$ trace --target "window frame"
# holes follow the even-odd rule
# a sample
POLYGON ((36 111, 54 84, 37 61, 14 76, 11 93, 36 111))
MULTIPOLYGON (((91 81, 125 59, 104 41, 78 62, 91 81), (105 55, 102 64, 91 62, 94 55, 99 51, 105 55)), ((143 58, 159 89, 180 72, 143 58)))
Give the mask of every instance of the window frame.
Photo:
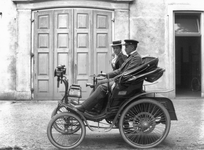
POLYGON ((201 36, 201 13, 199 12, 175 12, 174 15, 174 30, 175 36, 201 36), (193 15, 194 14, 198 16, 199 21, 198 28, 198 32, 179 32, 181 33, 176 32, 175 28, 176 22, 175 24, 176 20, 176 15, 179 15, 177 14, 185 15, 186 13, 186 17, 189 13, 189 15, 193 15))

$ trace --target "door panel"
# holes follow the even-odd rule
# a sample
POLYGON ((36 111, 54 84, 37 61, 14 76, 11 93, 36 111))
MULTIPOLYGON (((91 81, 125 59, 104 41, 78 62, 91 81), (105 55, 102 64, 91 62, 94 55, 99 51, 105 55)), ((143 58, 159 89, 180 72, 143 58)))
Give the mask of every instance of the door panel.
MULTIPOLYGON (((65 10, 55 10, 54 13, 54 68, 58 67, 57 66, 62 64, 66 66, 67 70, 66 71, 66 76, 68 79, 70 83, 71 83, 73 79, 72 75, 73 63, 73 46, 72 41, 73 43, 72 36, 72 20, 73 18, 72 11, 71 9, 67 9, 65 10)), ((57 81, 55 77, 54 80, 54 99, 61 98, 64 93, 64 84, 60 84, 60 86, 61 87, 57 88, 57 81)))
POLYGON ((91 23, 90 25, 91 19, 91 10, 76 9, 78 10, 74 10, 74 14, 75 18, 74 23, 74 30, 75 34, 74 39, 75 39, 74 46, 74 51, 75 72, 74 77, 75 75, 75 81, 76 83, 81 85, 82 87, 82 98, 87 98, 90 92, 90 88, 85 87, 86 83, 90 80, 89 76, 91 73, 90 67, 91 68, 94 66, 90 63, 91 55, 90 57, 92 49, 90 46, 91 46, 91 28, 90 30, 91 23))
POLYGON ((34 92, 35 96, 40 98, 41 99, 47 99, 52 97, 52 91, 53 91, 51 86, 53 83, 51 79, 53 78, 53 70, 51 61, 52 62, 53 62, 52 55, 53 48, 52 44, 52 40, 53 34, 52 29, 53 27, 51 19, 52 15, 52 12, 48 11, 43 11, 41 12, 36 12, 35 15, 35 19, 37 19, 35 22, 35 36, 34 40, 35 58, 34 71, 35 69, 34 80, 34 92))
POLYGON ((101 72, 109 72, 111 69, 110 65, 111 53, 111 49, 110 45, 111 39, 111 25, 112 13, 110 12, 98 11, 94 11, 94 20, 93 18, 94 24, 94 43, 93 41, 94 47, 94 64, 95 64, 94 69, 94 73, 97 74, 101 72))

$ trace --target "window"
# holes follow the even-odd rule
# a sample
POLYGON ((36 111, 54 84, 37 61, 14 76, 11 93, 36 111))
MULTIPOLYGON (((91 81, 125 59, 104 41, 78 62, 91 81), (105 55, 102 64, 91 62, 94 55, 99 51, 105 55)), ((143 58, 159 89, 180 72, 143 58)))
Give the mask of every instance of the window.
POLYGON ((177 36, 183 35, 186 36, 200 36, 200 14, 193 13, 189 14, 191 13, 177 13, 179 14, 175 14, 175 23, 174 27, 176 35, 177 36))

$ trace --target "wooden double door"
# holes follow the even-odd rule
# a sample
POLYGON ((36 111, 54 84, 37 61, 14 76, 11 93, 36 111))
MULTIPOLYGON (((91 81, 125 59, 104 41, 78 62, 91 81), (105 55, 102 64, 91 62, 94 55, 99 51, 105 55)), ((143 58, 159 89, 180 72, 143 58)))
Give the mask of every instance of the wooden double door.
POLYGON ((85 86, 87 82, 92 82, 92 79, 90 77, 91 74, 97 74, 101 71, 107 72, 110 71, 111 48, 110 46, 111 42, 112 22, 112 11, 107 11, 88 9, 73 8, 71 9, 65 9, 43 10, 33 12, 34 16, 33 48, 34 56, 33 74, 34 84, 34 99, 58 99, 62 97, 64 91, 64 87, 62 84, 58 89, 56 78, 54 78, 54 70, 58 65, 62 64, 66 65, 67 70, 66 75, 68 79, 70 84, 75 83, 82 85, 82 94, 83 98, 88 97, 91 89, 85 86))

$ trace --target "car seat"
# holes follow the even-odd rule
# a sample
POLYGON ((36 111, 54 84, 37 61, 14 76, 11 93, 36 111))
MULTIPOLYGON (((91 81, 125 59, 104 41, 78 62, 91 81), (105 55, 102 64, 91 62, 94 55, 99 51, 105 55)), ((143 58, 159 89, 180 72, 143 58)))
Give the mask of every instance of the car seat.
POLYGON ((123 73, 115 78, 115 82, 116 84, 112 92, 111 98, 112 102, 111 101, 111 106, 119 106, 124 100, 129 98, 139 93, 144 92, 143 89, 143 82, 145 81, 150 82, 154 82, 160 78, 163 75, 164 69, 158 67, 158 58, 152 57, 145 57, 141 60, 143 61, 142 65, 139 66, 133 69, 123 73))

